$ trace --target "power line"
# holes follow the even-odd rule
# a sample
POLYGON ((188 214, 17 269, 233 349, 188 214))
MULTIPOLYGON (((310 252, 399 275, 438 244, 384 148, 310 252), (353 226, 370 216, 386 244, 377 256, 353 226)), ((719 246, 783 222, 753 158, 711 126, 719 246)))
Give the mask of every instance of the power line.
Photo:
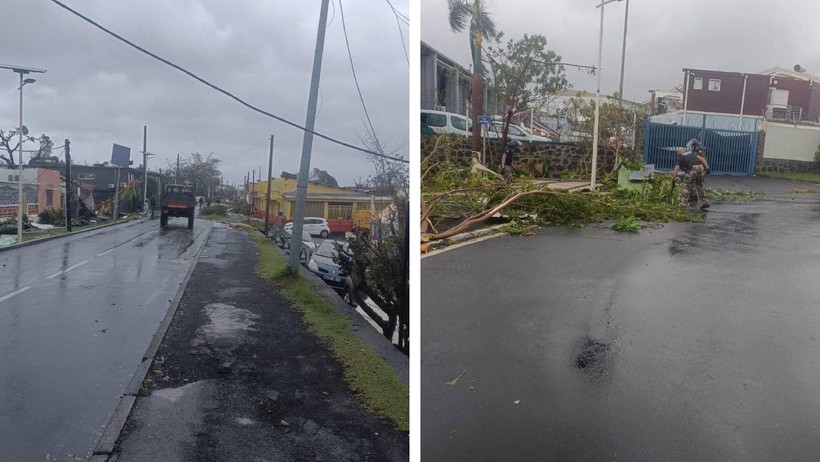
POLYGON ((378 148, 381 149, 381 144, 378 139, 376 132, 373 126, 366 107, 359 84, 357 78, 350 48, 346 28, 345 18, 342 4, 342 0, 339 0, 340 12, 343 28, 346 46, 353 76, 356 87, 367 121, 374 139, 378 148))
POLYGON ((405 23, 407 25, 409 25, 409 20, 406 15, 403 14, 394 7, 390 1, 391 0, 386 0, 387 2, 394 14, 397 18, 401 18, 401 21, 405 23))
POLYGON ((151 52, 140 46, 128 40, 69 7, 58 0, 50 0, 54 3, 98 28, 104 32, 149 56, 187 75, 205 85, 225 95, 246 107, 250 109, 291 126, 310 133, 321 138, 348 148, 369 154, 402 162, 409 163, 409 160, 401 158, 389 156, 350 144, 320 133, 308 129, 302 126, 281 117, 275 115, 246 102, 232 93, 213 84, 182 67, 151 52))
POLYGON ((409 58, 404 40, 403 34, 400 21, 404 23, 409 26, 409 21, 406 16, 401 13, 395 8, 393 6, 390 0, 386 0, 393 13, 395 17, 397 22, 397 26, 406 60, 409 66, 409 58))

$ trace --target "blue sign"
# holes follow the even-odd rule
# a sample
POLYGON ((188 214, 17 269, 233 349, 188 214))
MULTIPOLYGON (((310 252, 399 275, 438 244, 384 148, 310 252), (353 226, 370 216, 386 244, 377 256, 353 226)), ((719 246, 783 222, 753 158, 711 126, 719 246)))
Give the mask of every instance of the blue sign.
POLYGON ((481 115, 479 116, 478 117, 478 123, 483 125, 487 125, 491 124, 492 120, 490 116, 486 115, 481 115))

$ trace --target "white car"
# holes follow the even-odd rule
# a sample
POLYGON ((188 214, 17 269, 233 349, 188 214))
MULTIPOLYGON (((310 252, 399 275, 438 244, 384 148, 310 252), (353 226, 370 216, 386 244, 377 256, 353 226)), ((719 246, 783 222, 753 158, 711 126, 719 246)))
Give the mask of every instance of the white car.
MULTIPOLYGON (((326 239, 330 234, 329 226, 327 222, 324 218, 316 217, 305 217, 303 223, 303 232, 309 233, 311 235, 318 235, 326 239)), ((283 230, 286 232, 290 232, 293 227, 293 222, 289 222, 284 225, 283 230)))
MULTIPOLYGON (((530 136, 529 131, 515 124, 510 124, 508 128, 508 140, 515 139, 521 141, 549 142, 553 140, 548 138, 536 135, 530 136)), ((489 126, 489 138, 494 139, 500 139, 501 137, 503 126, 503 122, 495 121, 489 126)))

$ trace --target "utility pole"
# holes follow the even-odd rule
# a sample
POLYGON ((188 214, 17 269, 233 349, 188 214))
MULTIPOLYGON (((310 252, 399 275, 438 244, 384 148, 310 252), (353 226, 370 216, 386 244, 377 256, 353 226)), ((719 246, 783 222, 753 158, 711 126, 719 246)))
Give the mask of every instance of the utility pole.
POLYGON ((178 152, 177 156, 176 171, 175 170, 176 182, 177 184, 181 184, 179 178, 180 178, 179 173, 180 156, 178 152))
POLYGON ((66 138, 64 143, 65 149, 65 155, 66 167, 65 171, 66 179, 66 195, 65 199, 66 219, 66 228, 67 232, 72 232, 72 212, 71 208, 72 194, 71 162, 70 147, 70 141, 66 138))
POLYGON ((626 0, 625 9, 624 30, 622 50, 621 69, 620 75, 619 96, 619 106, 622 106, 623 98, 623 86, 624 74, 625 56, 626 44, 627 32, 628 18, 629 0, 626 0))
MULTIPOLYGON (((299 174, 297 181, 295 210, 293 218, 292 241, 300 243, 303 230, 303 222, 307 191, 307 180, 309 173, 314 130, 321 69, 329 0, 322 0, 319 20, 310 87, 309 98, 305 126, 308 130, 303 133, 303 143, 299 174)), ((300 247, 295 248, 291 245, 289 258, 290 268, 294 273, 298 272, 300 256, 300 247)))
POLYGON ((265 234, 267 237, 270 227, 270 208, 271 186, 272 165, 273 161, 273 155, 274 135, 270 135, 270 142, 269 165, 268 173, 266 195, 265 218, 265 234))
POLYGON ((112 199, 112 213, 113 211, 112 221, 116 221, 118 217, 117 208, 118 210, 118 198, 120 179, 120 167, 116 165, 116 171, 115 178, 116 176, 115 185, 115 194, 112 199))
POLYGON ((147 200, 147 188, 148 182, 147 159, 147 126, 144 125, 143 142, 143 156, 144 178, 144 188, 143 205, 147 200))

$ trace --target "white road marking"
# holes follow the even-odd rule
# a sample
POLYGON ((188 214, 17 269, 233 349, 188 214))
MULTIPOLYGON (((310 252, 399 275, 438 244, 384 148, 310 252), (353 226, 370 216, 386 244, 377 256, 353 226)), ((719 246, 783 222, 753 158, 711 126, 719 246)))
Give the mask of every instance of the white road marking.
POLYGON ((115 248, 112 248, 106 251, 96 255, 96 257, 100 257, 109 253, 115 250, 115 248))
POLYGON ((85 264, 89 262, 86 260, 81 262, 67 268, 52 275, 47 277, 47 279, 51 279, 63 274, 64 274, 85 264))
POLYGON ((11 298, 30 289, 32 287, 27 286, 20 289, 2 297, 0 297, 0 302, 2 302, 11 298))

